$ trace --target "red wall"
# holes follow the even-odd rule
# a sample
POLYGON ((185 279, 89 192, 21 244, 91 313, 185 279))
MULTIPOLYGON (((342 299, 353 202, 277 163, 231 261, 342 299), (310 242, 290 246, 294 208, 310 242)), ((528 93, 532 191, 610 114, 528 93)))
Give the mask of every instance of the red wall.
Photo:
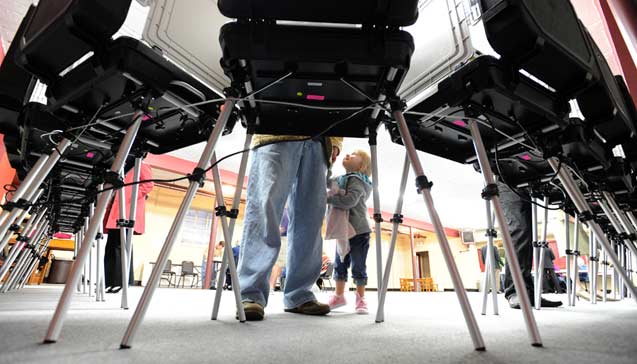
MULTIPOLYGON (((10 165, 8 160, 6 151, 3 140, 4 136, 0 133, 0 203, 4 197, 6 192, 4 188, 5 184, 11 184, 14 180, 16 174, 14 169, 10 165)), ((4 57, 4 50, 2 45, 2 41, 0 38, 0 65, 4 57)))

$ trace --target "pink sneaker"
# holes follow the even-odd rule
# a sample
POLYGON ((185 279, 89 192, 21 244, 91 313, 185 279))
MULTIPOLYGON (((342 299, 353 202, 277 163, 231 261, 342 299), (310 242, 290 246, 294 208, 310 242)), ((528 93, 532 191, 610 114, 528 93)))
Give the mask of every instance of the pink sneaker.
POLYGON ((368 309, 367 304, 364 297, 361 297, 357 292, 356 295, 356 308, 355 306, 356 313, 361 314, 368 314, 368 309))
POLYGON ((345 297, 342 295, 332 295, 329 297, 328 304, 331 310, 332 309, 333 309, 344 306, 347 304, 345 297))

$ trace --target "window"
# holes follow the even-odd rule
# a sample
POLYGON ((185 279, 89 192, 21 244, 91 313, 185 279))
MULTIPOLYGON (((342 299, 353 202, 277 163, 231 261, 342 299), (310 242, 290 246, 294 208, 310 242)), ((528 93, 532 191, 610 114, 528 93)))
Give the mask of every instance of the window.
POLYGON ((190 209, 187 213, 183 223, 181 243, 185 245, 208 246, 213 215, 214 214, 210 211, 194 209, 190 209))

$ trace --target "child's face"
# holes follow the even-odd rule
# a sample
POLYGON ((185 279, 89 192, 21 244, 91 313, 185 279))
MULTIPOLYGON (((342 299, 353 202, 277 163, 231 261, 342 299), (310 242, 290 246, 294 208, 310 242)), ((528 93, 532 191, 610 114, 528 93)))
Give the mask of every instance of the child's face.
POLYGON ((355 153, 350 153, 345 156, 342 163, 343 167, 349 172, 356 172, 361 170, 362 168, 363 163, 362 158, 355 153))

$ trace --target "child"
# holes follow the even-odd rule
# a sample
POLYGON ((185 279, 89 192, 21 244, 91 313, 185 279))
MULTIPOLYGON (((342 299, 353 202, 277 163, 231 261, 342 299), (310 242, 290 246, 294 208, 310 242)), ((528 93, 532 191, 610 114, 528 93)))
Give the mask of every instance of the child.
POLYGON ((342 163, 347 173, 335 179, 338 187, 345 192, 340 191, 328 197, 327 201, 332 207, 349 211, 349 222, 356 233, 349 241, 350 249, 343 259, 339 256, 338 250, 335 259, 334 279, 336 283, 336 292, 330 298, 328 303, 332 309, 346 305, 344 294, 345 284, 347 280, 347 270, 351 264, 352 270, 352 277, 357 289, 356 296, 356 312, 360 314, 367 314, 368 310, 364 296, 367 282, 366 259, 369 248, 370 228, 367 217, 368 213, 366 203, 372 191, 372 184, 369 178, 371 174, 371 161, 369 156, 365 151, 357 150, 353 153, 346 155, 342 163))

